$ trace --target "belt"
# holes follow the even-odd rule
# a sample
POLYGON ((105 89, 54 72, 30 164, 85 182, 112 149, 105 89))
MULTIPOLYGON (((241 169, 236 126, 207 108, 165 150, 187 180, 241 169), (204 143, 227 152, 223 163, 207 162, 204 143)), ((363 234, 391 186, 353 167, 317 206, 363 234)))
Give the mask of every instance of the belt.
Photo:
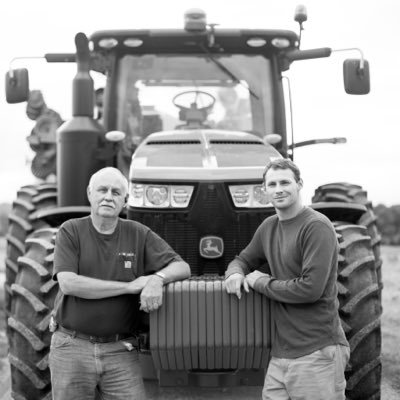
MULTIPOLYGON (((106 343, 115 342, 129 338, 133 339, 137 341, 136 337, 132 334, 116 334, 108 336, 97 336, 89 335, 75 331, 67 329, 60 325, 59 324, 57 330, 73 337, 81 339, 87 340, 93 343, 106 343)), ((134 343, 133 342, 133 346, 136 347, 134 343)))

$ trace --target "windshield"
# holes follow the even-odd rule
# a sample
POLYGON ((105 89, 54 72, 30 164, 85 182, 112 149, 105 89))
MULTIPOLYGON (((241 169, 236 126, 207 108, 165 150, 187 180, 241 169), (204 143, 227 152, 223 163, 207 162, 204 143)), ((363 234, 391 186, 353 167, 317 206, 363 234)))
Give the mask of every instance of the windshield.
POLYGON ((260 136, 273 132, 273 99, 270 61, 261 55, 215 55, 207 54, 185 55, 146 55, 126 55, 120 61, 118 74, 117 107, 117 129, 124 131, 135 144, 152 132, 178 129, 195 128, 233 130, 252 132, 260 136))

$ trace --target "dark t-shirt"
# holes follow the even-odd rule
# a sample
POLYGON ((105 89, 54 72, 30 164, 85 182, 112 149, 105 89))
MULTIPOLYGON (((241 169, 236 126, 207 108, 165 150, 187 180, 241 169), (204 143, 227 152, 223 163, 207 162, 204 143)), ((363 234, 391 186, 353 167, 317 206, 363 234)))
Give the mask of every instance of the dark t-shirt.
MULTIPOLYGON (((173 261, 180 261, 181 259, 166 242, 147 227, 135 221, 119 219, 117 227, 112 234, 101 234, 94 227, 90 217, 69 220, 64 223, 57 234, 54 258, 54 272, 53 279, 57 280, 57 273, 64 271, 74 272, 81 275, 97 279, 128 282, 142 275, 147 275, 164 267, 173 261)), ((66 328, 91 335, 104 336, 120 333, 131 333, 136 331, 138 322, 139 306, 139 295, 124 295, 100 299, 86 299, 69 295, 64 295, 56 313, 56 320, 66 328)))
POLYGON ((271 354, 283 358, 295 358, 309 354, 328 345, 337 344, 348 345, 339 318, 336 279, 337 279, 338 245, 335 232, 331 223, 325 216, 310 208, 305 208, 294 218, 280 221, 276 215, 267 218, 259 227, 250 243, 228 267, 227 275, 237 272, 247 273, 251 270, 259 268, 262 264, 267 263, 272 278, 261 277, 255 282, 254 289, 272 299, 271 308, 273 325, 271 354))

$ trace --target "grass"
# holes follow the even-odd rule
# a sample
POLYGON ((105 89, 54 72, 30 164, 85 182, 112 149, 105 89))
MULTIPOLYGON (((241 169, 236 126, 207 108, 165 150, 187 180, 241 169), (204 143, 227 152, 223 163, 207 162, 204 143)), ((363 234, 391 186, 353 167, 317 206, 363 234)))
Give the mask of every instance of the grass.
POLYGON ((400 302, 400 247, 396 247, 382 246, 382 257, 383 263, 382 270, 384 287, 382 294, 382 303, 383 307, 382 322, 382 366, 383 370, 382 374, 396 392, 400 393, 400 314, 398 309, 400 302))
MULTIPOLYGON (((9 368, 5 360, 8 350, 8 345, 5 330, 6 319, 4 309, 4 286, 3 281, 4 280, 0 279, 0 376, 4 373, 1 371, 5 368, 9 368)), ((5 269, 5 264, 4 266, 6 251, 6 241, 4 237, 0 237, 0 277, 5 276, 1 273, 3 273, 5 269)))

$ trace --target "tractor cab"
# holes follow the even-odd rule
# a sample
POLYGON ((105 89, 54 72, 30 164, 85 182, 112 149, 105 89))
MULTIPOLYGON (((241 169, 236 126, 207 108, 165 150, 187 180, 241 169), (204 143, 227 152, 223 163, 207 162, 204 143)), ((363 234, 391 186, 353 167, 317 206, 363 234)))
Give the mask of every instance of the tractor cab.
POLYGON ((277 134, 281 137, 277 149, 286 154, 286 132, 281 77, 283 65, 280 61, 282 50, 296 49, 297 37, 293 32, 272 30, 253 30, 216 29, 212 31, 162 30, 102 31, 91 36, 95 54, 102 60, 93 66, 96 70, 109 76, 105 90, 104 122, 106 130, 118 130, 127 134, 121 146, 126 153, 132 155, 140 142, 153 132, 201 128, 248 132, 262 138, 270 134, 277 134), (154 112, 150 118, 145 111, 150 109, 154 112), (113 65, 110 75, 109 64, 113 65))

